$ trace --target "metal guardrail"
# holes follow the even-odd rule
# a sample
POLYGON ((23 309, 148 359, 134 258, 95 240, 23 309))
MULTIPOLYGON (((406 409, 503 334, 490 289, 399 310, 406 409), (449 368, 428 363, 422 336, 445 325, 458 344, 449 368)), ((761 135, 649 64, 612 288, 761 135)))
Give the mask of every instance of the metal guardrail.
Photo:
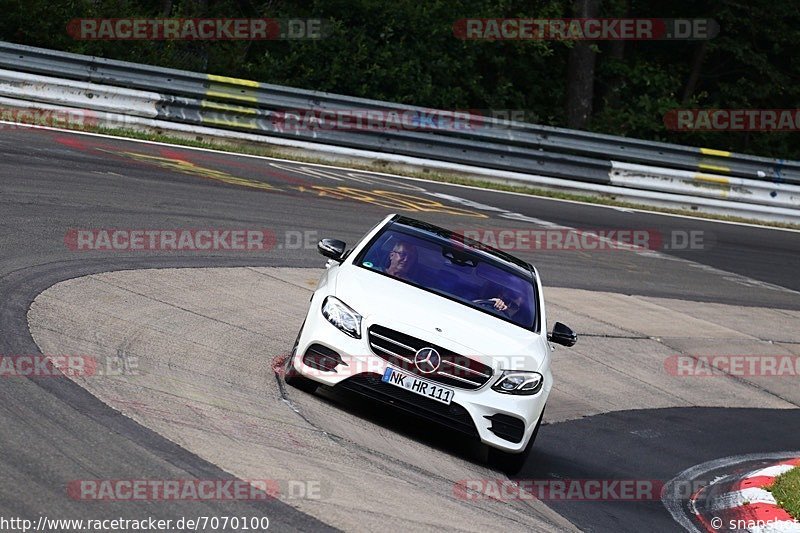
POLYGON ((400 113, 435 114, 435 110, 223 77, 54 51, 0 42, 0 91, 0 96, 151 118, 163 121, 236 131, 352 149, 417 158, 505 172, 545 176, 597 186, 617 186, 645 191, 658 191, 784 208, 800 208, 800 162, 774 159, 487 118, 482 118, 479 127, 380 131, 336 129, 294 129, 283 127, 283 114, 288 111, 347 111, 369 109, 400 113))

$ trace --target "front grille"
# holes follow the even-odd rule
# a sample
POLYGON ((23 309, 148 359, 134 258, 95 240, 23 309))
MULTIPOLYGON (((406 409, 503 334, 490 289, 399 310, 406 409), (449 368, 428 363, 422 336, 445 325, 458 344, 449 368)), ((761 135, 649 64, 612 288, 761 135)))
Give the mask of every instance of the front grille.
POLYGON ((379 325, 373 325, 368 330, 370 347, 375 354, 395 366, 429 380, 460 388, 476 389, 484 385, 492 377, 492 368, 475 360, 419 339, 379 325), (426 347, 433 348, 441 355, 441 363, 438 370, 432 373, 424 373, 419 370, 414 363, 414 355, 421 349, 426 347))
POLYGON ((514 443, 520 443, 524 435, 525 425, 521 419, 507 415, 498 413, 491 416, 484 417, 492 422, 492 426, 487 428, 499 437, 514 443))
POLYGON ((429 399, 408 391, 383 382, 381 374, 370 373, 356 375, 341 382, 334 388, 348 390, 381 402, 390 404, 405 411, 474 437, 479 435, 468 411, 459 404, 452 402, 448 405, 429 399))
POLYGON ((303 363, 308 366, 315 369, 327 372, 336 372, 336 367, 343 362, 339 354, 333 350, 325 346, 318 344, 313 344, 307 348, 303 358, 303 363))

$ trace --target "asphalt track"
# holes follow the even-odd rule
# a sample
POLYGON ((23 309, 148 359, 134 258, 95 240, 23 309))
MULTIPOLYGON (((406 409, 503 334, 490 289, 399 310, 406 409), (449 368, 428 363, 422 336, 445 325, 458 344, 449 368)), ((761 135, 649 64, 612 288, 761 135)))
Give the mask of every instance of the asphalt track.
MULTIPOLYGON (((217 266, 318 267, 320 259, 313 248, 284 246, 264 254, 151 252, 74 252, 64 244, 65 233, 74 228, 267 228, 278 236, 302 232, 354 242, 386 213, 399 211, 453 228, 517 228, 546 223, 586 229, 649 229, 661 235, 702 230, 705 246, 697 250, 662 250, 656 255, 604 252, 519 252, 537 265, 546 285, 699 301, 800 310, 800 233, 726 224, 504 194, 424 182, 402 181, 358 172, 320 171, 308 165, 283 163, 53 131, 4 128, 0 138, 0 354, 26 354, 39 352, 28 331, 26 313, 35 296, 60 281, 99 272, 146 268, 217 266)), ((227 477, 224 472, 107 407, 67 379, 0 379, 0 477, 0 516, 177 516, 241 514, 245 504, 249 514, 267 514, 276 530, 322 530, 326 525, 280 502, 160 504, 157 509, 143 503, 97 503, 88 511, 85 503, 69 500, 63 486, 73 479, 227 477)), ((551 425, 538 440, 536 456, 519 476, 527 478, 668 478, 694 464, 729 455, 800 449, 800 413, 796 410, 744 410, 712 408, 678 408, 666 410, 622 411, 551 425)), ((552 508, 587 531, 630 530, 675 530, 676 526, 659 502, 553 502, 552 508)))

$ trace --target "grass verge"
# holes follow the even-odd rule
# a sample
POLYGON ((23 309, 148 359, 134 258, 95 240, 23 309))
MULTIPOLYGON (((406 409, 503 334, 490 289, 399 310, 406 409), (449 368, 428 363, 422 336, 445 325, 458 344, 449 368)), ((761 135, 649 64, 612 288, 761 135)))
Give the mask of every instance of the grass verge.
POLYGON ((777 477, 773 485, 768 489, 773 495, 779 506, 785 510, 796 520, 800 520, 800 467, 796 467, 777 477))

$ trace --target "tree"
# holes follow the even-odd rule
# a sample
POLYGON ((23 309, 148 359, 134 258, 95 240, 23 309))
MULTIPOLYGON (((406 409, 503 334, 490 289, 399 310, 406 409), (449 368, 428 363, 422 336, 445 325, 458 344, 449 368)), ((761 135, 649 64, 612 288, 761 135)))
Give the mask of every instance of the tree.
MULTIPOLYGON (((566 106, 567 128, 585 129, 592 115, 596 54, 597 46, 589 41, 580 40, 575 42, 569 54, 568 64, 566 106)), ((600 0, 575 0, 573 4, 573 18, 598 18, 600 6, 600 0)))

